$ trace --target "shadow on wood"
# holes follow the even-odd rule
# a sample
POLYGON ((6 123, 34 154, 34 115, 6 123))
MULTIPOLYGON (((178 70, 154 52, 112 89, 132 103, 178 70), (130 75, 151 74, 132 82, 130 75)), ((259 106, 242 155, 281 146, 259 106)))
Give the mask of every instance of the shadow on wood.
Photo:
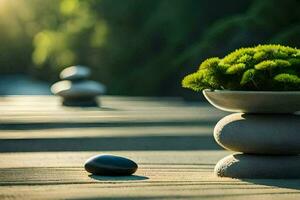
POLYGON ((142 136, 120 137, 104 137, 82 138, 56 138, 34 139, 6 139, 0 140, 0 152, 37 152, 60 151, 102 151, 125 150, 134 150, 138 151, 141 150, 145 151, 160 150, 217 150, 222 149, 215 142, 212 136, 208 135, 194 136, 195 135, 187 136, 142 136))
POLYGON ((240 179, 243 181, 251 183, 258 185, 271 186, 271 187, 280 188, 286 188, 291 189, 300 190, 300 183, 299 185, 300 180, 298 179, 240 179))
POLYGON ((126 121, 120 122, 116 121, 108 122, 56 122, 46 122, 48 123, 41 122, 33 123, 35 122, 27 123, 13 123, 15 122, 9 123, 1 122, 0 127, 1 130, 41 130, 45 129, 66 128, 76 128, 99 127, 139 127, 166 126, 192 126, 197 125, 214 126, 216 122, 216 120, 205 120, 201 119, 203 120, 186 120, 154 121, 126 121))
POLYGON ((95 180, 102 181, 140 181, 149 179, 148 177, 135 175, 125 176, 105 176, 93 175, 89 175, 89 177, 95 180))

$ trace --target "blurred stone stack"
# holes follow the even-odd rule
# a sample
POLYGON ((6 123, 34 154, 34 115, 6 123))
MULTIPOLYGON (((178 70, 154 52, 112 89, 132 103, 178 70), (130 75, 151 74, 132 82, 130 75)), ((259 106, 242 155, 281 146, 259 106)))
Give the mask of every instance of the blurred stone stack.
POLYGON ((101 94, 105 93, 105 86, 97 82, 88 79, 91 73, 90 69, 84 66, 72 66, 65 69, 60 73, 60 77, 62 80, 52 85, 51 90, 53 94, 63 97, 63 105, 70 106, 98 106, 99 104, 96 97, 101 94))
POLYGON ((299 115, 291 114, 251 114, 235 113, 225 117, 218 122, 214 130, 214 136, 219 145, 229 150, 243 153, 236 153, 226 157, 219 161, 215 168, 215 173, 221 177, 244 178, 264 178, 268 179, 283 178, 300 178, 300 119, 299 115))

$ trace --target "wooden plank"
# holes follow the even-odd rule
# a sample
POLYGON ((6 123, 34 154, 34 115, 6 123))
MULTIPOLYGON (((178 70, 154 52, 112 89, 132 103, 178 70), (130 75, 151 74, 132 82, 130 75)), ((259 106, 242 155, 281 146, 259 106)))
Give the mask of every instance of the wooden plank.
MULTIPOLYGON (((137 109, 147 109, 155 107, 168 107, 172 106, 173 107, 192 106, 194 104, 187 104, 179 98, 144 98, 130 97, 126 98, 122 97, 109 97, 105 96, 98 99, 101 104, 101 106, 105 108, 109 106, 116 108, 122 108, 131 107, 137 109)), ((51 96, 7 96, 3 97, 0 97, 0 107, 5 109, 5 107, 15 107, 19 108, 33 105, 38 108, 42 108, 43 107, 49 109, 49 110, 54 109, 74 109, 71 107, 61 107, 61 100, 59 97, 51 96), (49 105, 45 107, 45 105, 49 105)), ((86 108, 89 109, 95 109, 93 108, 86 108)), ((209 105, 206 102, 205 105, 209 105)))
POLYGON ((198 126, 200 125, 182 126, 159 126, 151 126, 137 127, 133 126, 125 127, 95 127, 73 128, 56 128, 44 130, 32 130, 28 129, 22 130, 0 130, 0 139, 38 139, 61 138, 83 138, 112 137, 119 137, 154 136, 196 136, 200 135, 207 136, 211 136, 213 132, 213 127, 208 125, 198 126))
POLYGON ((51 96, 9 96, 0 98, 0 199, 228 199, 232 200, 251 199, 263 199, 267 200, 300 199, 300 180, 241 180, 215 177, 212 171, 216 162, 231 153, 220 149, 214 141, 212 135, 214 124, 227 113, 217 111, 206 103, 186 103, 177 98, 167 98, 101 97, 102 108, 84 108, 62 107, 59 98, 51 96), (118 177, 90 176, 83 168, 84 161, 88 158, 99 153, 115 154, 133 159, 139 164, 139 169, 134 176, 118 177))
POLYGON ((0 98, 0 108, 1 112, 0 119, 0 129, 5 130, 21 130, 34 129, 57 128, 98 127, 116 127, 137 126, 141 127, 148 126, 182 126, 205 125, 213 125, 219 119, 224 116, 224 113, 218 111, 207 104, 199 103, 191 104, 187 104, 177 99, 164 98, 159 100, 153 101, 154 98, 122 98, 102 97, 103 104, 104 108, 88 108, 64 107, 60 105, 59 98, 51 96, 19 96, 17 97, 4 97, 0 98))
POLYGON ((129 114, 134 114, 134 111, 139 112, 148 111, 143 113, 145 115, 151 113, 159 112, 163 111, 169 114, 175 112, 181 113, 198 114, 202 112, 209 114, 216 114, 221 113, 215 109, 214 109, 207 103, 190 103, 188 104, 182 101, 169 100, 169 98, 161 98, 160 101, 155 101, 151 100, 157 98, 145 98, 145 101, 137 101, 136 98, 132 98, 128 101, 124 101, 121 97, 115 98, 108 98, 102 97, 103 100, 100 108, 94 107, 87 107, 83 108, 77 107, 68 107, 62 106, 59 102, 59 98, 51 96, 42 96, 38 97, 34 96, 30 97, 26 96, 22 96, 18 97, 0 97, 0 109, 4 115, 8 115, 37 114, 44 115, 48 114, 53 115, 56 113, 63 114, 72 114, 76 113, 93 115, 94 114, 117 113, 122 113, 130 111, 129 114))
POLYGON ((183 165, 189 164, 194 165, 213 165, 220 159, 231 153, 223 150, 194 150, 192 151, 108 151, 97 151, 75 152, 37 152, 15 153, 0 153, 0 168, 14 168, 37 167, 82 167, 83 163, 90 157, 101 153, 105 153, 114 154, 127 157, 132 159, 141 164, 149 164, 174 165, 172 164, 183 165))
POLYGON ((63 185, 31 186, 18 186, 2 187, 3 191, 0 197, 4 199, 123 199, 192 199, 247 199, 254 200, 261 199, 266 200, 270 199, 275 200, 297 200, 300 196, 296 189, 284 188, 275 188, 271 186, 262 186, 258 187, 254 185, 237 185, 232 189, 232 183, 222 185, 222 187, 215 187, 216 184, 208 184, 205 182, 202 184, 191 183, 183 185, 170 185, 166 184, 136 185, 131 183, 132 186, 115 187, 122 184, 113 185, 105 187, 103 184, 73 184, 63 185))
POLYGON ((13 199, 16 198, 44 199, 87 198, 94 199, 109 198, 142 199, 146 198, 153 199, 196 199, 200 198, 219 199, 241 199, 245 198, 250 199, 260 198, 269 199, 296 199, 300 197, 300 194, 298 186, 299 180, 240 180, 225 178, 218 178, 213 175, 212 171, 215 162, 228 153, 224 151, 207 151, 167 152, 163 151, 151 152, 127 152, 119 151, 111 153, 127 156, 137 161, 141 165, 135 176, 123 177, 115 177, 91 176, 83 170, 82 166, 85 159, 98 152, 89 152, 67 153, 63 152, 57 153, 2 153, 0 156, 1 161, 6 160, 5 164, 1 162, 0 177, 0 197, 13 199), (160 163, 163 159, 164 163, 160 163))
POLYGON ((101 151, 106 150, 175 150, 220 149, 212 137, 213 127, 209 126, 180 126, 176 127, 172 126, 155 126, 151 127, 107 127, 93 128, 95 127, 85 128, 53 129, 33 130, 20 130, 16 131, 10 130, 4 130, 0 131, 0 152, 45 151, 84 151, 97 150, 101 151))
POLYGON ((33 139, 10 139, 0 140, 0 152, 37 152, 60 151, 102 151, 125 150, 145 151, 162 150, 209 150, 222 149, 215 142, 212 136, 204 135, 197 136, 193 135, 175 136, 142 136, 120 137, 101 137, 87 138, 83 137, 79 138, 65 138, 33 139))
MULTIPOLYGON (((217 116, 219 117, 222 113, 218 112, 206 112, 212 107, 190 106, 192 107, 185 106, 177 107, 183 102, 173 101, 173 108, 166 100, 162 100, 155 102, 142 99, 140 103, 147 108, 148 104, 155 104, 160 106, 152 108, 145 112, 146 109, 134 110, 135 101, 133 97, 127 104, 133 104, 133 106, 123 106, 124 110, 120 110, 100 111, 95 108, 90 109, 80 108, 69 108, 65 110, 60 106, 63 111, 57 112, 41 111, 37 110, 36 112, 26 111, 19 112, 11 111, 4 111, 0 118, 0 152, 13 152, 78 151, 137 150, 179 150, 220 149, 215 143, 211 135, 217 116), (162 106, 165 102, 168 107, 166 108, 162 106), (197 112, 196 107, 202 112, 197 112)), ((31 103, 38 101, 36 99, 45 100, 44 97, 29 97, 26 104, 19 103, 24 107, 28 107, 30 100, 35 100, 31 103)), ((111 101, 123 105, 122 99, 117 98, 111 101)), ((21 101, 20 97, 13 99, 13 103, 21 101)), ((49 101, 57 101, 57 97, 51 97, 49 101)), ((45 105, 48 101, 43 101, 45 105)))
MULTIPOLYGON (((223 112, 217 111, 210 106, 200 106, 203 104, 199 104, 190 107, 184 106, 179 107, 177 106, 162 107, 156 106, 151 108, 148 104, 144 104, 143 109, 139 109, 134 105, 127 107, 126 106, 119 109, 109 105, 107 108, 68 108, 59 106, 54 110, 45 102, 42 106, 38 107, 35 105, 22 105, 18 107, 13 106, 9 107, 4 102, 0 108, 1 112, 0 121, 0 128, 5 129, 13 126, 17 128, 19 124, 27 124, 32 123, 32 127, 38 124, 49 124, 53 126, 58 126, 62 124, 78 123, 76 124, 84 123, 93 124, 97 123, 98 125, 103 124, 116 123, 131 124, 145 122, 163 124, 170 124, 175 125, 176 123, 193 124, 214 124, 219 119, 225 115, 223 112)), ((83 124, 84 127, 87 124, 83 124)))

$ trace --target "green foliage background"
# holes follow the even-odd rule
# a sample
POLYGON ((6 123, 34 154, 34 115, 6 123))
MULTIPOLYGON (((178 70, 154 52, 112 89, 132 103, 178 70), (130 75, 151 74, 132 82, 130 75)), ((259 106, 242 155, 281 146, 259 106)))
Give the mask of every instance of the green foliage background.
POLYGON ((0 5, 0 73, 8 73, 25 72, 37 78, 53 82, 58 79, 58 73, 64 68, 74 64, 89 65, 93 71, 93 79, 98 80, 107 85, 109 94, 136 95, 192 95, 187 91, 181 88, 180 82, 185 75, 196 70, 198 66, 205 58, 215 56, 224 57, 227 53, 243 46, 252 46, 265 43, 273 43, 287 45, 294 47, 300 47, 300 0, 228 0, 224 1, 210 0, 1 0, 0 5))

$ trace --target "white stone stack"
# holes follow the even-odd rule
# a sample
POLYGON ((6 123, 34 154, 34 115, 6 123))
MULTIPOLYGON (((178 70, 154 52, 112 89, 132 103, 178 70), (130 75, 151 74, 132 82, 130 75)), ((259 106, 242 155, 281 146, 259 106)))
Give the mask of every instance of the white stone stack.
POLYGON ((72 66, 65 69, 60 73, 60 78, 63 80, 54 84, 51 88, 52 93, 59 96, 63 97, 63 105, 70 106, 98 106, 99 103, 96 98, 99 95, 105 93, 105 86, 97 82, 88 79, 91 73, 90 69, 84 66, 72 66))
POLYGON ((241 153, 235 153, 224 158, 218 162, 215 168, 216 175, 221 177, 244 178, 264 178, 268 179, 283 178, 300 178, 300 119, 299 115, 291 114, 252 114, 236 113, 227 116, 220 120, 215 127, 214 132, 214 137, 218 144, 224 148, 231 151, 241 153))

